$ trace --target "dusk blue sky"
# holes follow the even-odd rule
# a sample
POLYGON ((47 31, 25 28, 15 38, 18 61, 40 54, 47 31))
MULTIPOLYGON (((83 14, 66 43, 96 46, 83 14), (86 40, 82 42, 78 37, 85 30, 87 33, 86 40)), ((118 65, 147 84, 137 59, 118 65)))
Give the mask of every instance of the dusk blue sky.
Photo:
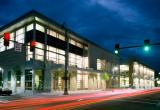
MULTIPOLYGON (((0 27, 6 24, 29 11, 34 9, 35 10, 60 23, 65 21, 70 29, 76 32, 82 36, 113 52, 115 43, 120 43, 120 47, 123 46, 134 45, 138 44, 143 45, 144 39, 150 39, 150 42, 153 43, 160 42, 160 0, 0 0, 0 27)), ((121 56, 128 58, 129 57, 135 57, 154 68, 157 70, 160 70, 159 66, 160 64, 160 46, 153 46, 149 52, 144 52, 142 48, 127 49, 121 51, 121 56)))

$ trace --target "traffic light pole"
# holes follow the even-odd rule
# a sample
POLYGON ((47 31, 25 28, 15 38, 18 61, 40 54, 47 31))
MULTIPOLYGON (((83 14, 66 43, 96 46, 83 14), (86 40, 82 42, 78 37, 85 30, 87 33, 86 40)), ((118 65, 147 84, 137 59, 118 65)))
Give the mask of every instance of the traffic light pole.
MULTIPOLYGON (((131 48, 144 47, 144 45, 134 45, 132 46, 120 47, 117 49, 124 49, 131 48)), ((156 46, 160 45, 160 43, 152 43, 154 44, 149 44, 149 46, 156 46)))

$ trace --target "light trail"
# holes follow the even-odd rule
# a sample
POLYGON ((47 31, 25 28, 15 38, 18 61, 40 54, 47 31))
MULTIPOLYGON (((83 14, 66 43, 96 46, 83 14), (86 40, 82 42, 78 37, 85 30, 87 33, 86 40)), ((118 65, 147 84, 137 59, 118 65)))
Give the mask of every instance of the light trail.
POLYGON ((152 90, 135 91, 131 90, 121 91, 113 93, 111 92, 105 92, 95 93, 79 95, 70 96, 54 97, 55 98, 49 97, 31 98, 27 99, 23 99, 9 102, 5 104, 0 104, 0 110, 12 110, 17 109, 21 110, 23 108, 36 107, 36 109, 41 110, 55 110, 60 109, 67 110, 82 106, 83 106, 100 102, 109 100, 113 100, 119 98, 131 97, 132 96, 148 94, 160 91, 160 89, 154 89, 152 90), (50 104, 49 107, 44 107, 42 106, 46 104, 50 104), (79 100, 79 99, 83 99, 84 100, 79 100))
POLYGON ((126 98, 129 97, 142 95, 149 94, 157 92, 160 92, 160 90, 155 90, 153 91, 144 91, 133 93, 126 94, 115 96, 110 97, 106 97, 102 98, 104 97, 94 99, 86 100, 83 101, 83 100, 79 102, 74 102, 66 104, 65 104, 54 106, 47 107, 38 109, 39 110, 71 110, 75 108, 78 108, 79 107, 88 105, 97 103, 105 101, 113 100, 122 98, 126 98))

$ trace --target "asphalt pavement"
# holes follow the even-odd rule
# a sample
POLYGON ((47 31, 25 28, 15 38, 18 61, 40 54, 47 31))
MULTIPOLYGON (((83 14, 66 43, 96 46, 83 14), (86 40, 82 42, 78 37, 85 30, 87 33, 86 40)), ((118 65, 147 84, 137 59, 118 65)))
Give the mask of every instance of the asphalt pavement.
POLYGON ((139 96, 133 97, 124 98, 111 100, 110 101, 106 101, 93 104, 81 107, 74 109, 72 110, 160 110, 160 92, 157 93, 147 94, 139 96))
POLYGON ((100 91, 96 93, 76 94, 64 96, 56 96, 52 95, 48 96, 49 95, 43 96, 29 97, 11 96, 12 97, 6 96, 1 96, 0 99, 2 100, 0 103, 0 110, 123 110, 134 110, 138 109, 145 110, 160 110, 160 88, 154 88, 156 89, 142 90, 137 90, 127 89, 123 90, 107 91, 100 91))

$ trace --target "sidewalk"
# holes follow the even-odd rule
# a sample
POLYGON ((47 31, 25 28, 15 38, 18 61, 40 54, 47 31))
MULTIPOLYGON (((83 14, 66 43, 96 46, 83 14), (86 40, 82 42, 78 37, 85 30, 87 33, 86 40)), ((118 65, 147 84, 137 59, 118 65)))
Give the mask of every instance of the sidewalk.
POLYGON ((129 92, 140 91, 135 89, 129 89, 131 88, 127 89, 122 88, 118 89, 120 88, 116 89, 112 89, 100 90, 80 90, 72 91, 68 91, 69 95, 63 95, 64 91, 59 91, 45 92, 41 93, 29 94, 21 94, 22 97, 30 98, 30 97, 34 98, 32 97, 56 97, 67 96, 78 95, 87 94, 102 93, 102 92, 105 93, 111 94, 122 93, 127 92, 125 93, 129 92))
POLYGON ((143 91, 142 90, 130 89, 108 89, 106 90, 85 90, 73 91, 69 91, 69 95, 63 95, 63 91, 59 91, 45 92, 41 93, 29 94, 11 95, 13 96, 0 96, 0 103, 10 101, 22 99, 34 98, 45 97, 51 98, 58 97, 56 98, 61 97, 71 96, 80 95, 93 95, 91 94, 96 95, 94 94, 98 95, 97 94, 101 96, 102 95, 107 95, 107 96, 119 94, 130 93, 139 91, 143 91))

